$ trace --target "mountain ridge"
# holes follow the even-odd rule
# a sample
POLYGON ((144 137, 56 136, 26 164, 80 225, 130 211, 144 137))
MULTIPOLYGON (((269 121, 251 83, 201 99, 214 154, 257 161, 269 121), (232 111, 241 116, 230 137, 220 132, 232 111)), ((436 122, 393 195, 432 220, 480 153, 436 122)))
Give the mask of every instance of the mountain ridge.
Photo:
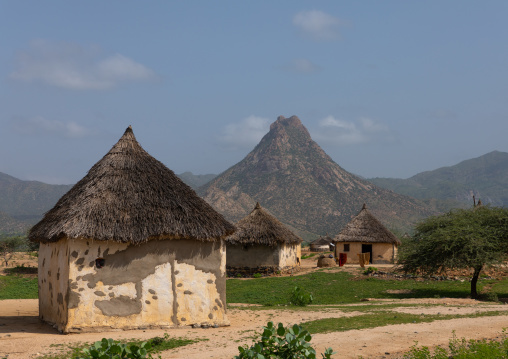
POLYGON ((259 202, 281 221, 297 229, 315 234, 336 233, 359 211, 364 203, 386 224, 405 230, 417 220, 435 212, 419 201, 379 187, 348 172, 341 167, 314 141, 297 116, 286 118, 280 115, 275 122, 271 124, 269 131, 245 158, 219 175, 213 180, 198 189, 199 194, 228 219, 235 222, 242 218, 259 202))
POLYGON ((481 199, 484 204, 491 204, 495 206, 508 206, 508 153, 499 151, 492 151, 488 153, 478 157, 462 161, 454 165, 442 167, 429 171, 419 173, 407 179, 389 178, 372 178, 368 180, 379 186, 389 189, 395 192, 407 195, 424 200, 437 199, 449 202, 451 206, 465 207, 473 205, 473 194, 477 200, 481 199))

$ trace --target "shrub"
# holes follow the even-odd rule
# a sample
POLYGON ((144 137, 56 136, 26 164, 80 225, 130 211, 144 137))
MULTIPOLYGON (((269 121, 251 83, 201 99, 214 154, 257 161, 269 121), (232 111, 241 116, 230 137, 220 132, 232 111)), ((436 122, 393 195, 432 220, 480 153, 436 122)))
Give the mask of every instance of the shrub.
POLYGON ((481 293, 479 294, 477 299, 481 301, 494 302, 499 302, 499 299, 496 293, 491 292, 487 292, 485 293, 481 293))
POLYGON ((260 273, 254 273, 253 276, 253 278, 261 278, 262 276, 262 274, 260 273))
POLYGON ((295 286, 290 296, 289 303, 290 305, 301 306, 305 306, 312 303, 313 302, 313 298, 312 294, 309 293, 303 289, 297 286, 295 286))
POLYGON ((369 275, 379 270, 375 267, 369 267, 362 273, 365 275, 369 275))
POLYGON ((142 359, 147 358, 151 359, 153 357, 146 351, 151 348, 151 344, 146 342, 141 343, 139 346, 134 344, 130 345, 120 343, 111 339, 104 338, 100 341, 98 341, 88 348, 83 349, 84 356, 79 359, 142 359))
MULTIPOLYGON (((266 327, 263 327, 263 332, 259 341, 250 347, 239 347, 239 355, 234 357, 236 359, 267 359, 271 358, 290 359, 316 359, 316 353, 309 343, 312 338, 308 331, 304 330, 296 324, 291 327, 285 328, 281 322, 276 328, 272 322, 269 322, 266 327)), ((332 348, 327 348, 325 353, 321 354, 322 358, 329 359, 334 353, 332 348)))

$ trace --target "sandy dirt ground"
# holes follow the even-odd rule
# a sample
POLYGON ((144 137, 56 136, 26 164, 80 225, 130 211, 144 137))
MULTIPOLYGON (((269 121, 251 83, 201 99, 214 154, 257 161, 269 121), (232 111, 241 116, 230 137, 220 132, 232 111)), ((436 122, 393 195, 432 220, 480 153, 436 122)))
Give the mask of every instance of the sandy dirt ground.
MULTIPOLYGON (((213 358, 219 359, 231 358, 238 353, 238 345, 252 344, 252 339, 268 321, 281 322, 286 325, 324 318, 356 316, 363 313, 352 311, 344 312, 334 307, 317 311, 298 311, 281 309, 273 310, 251 310, 246 306, 231 304, 227 314, 232 325, 228 327, 203 329, 181 328, 177 329, 120 331, 63 335, 47 324, 38 320, 38 300, 1 300, 0 305, 0 358, 19 359, 35 358, 51 353, 56 353, 81 343, 92 343, 104 337, 116 339, 147 339, 167 333, 172 337, 209 339, 183 347, 161 353, 161 358, 181 358, 190 359, 213 358)), ((338 353, 333 358, 395 358, 400 357, 416 343, 426 346, 446 346, 454 333, 459 338, 478 339, 502 337, 503 328, 508 328, 508 304, 492 304, 466 299, 440 299, 428 299, 386 300, 382 303, 399 303, 400 307, 390 308, 394 311, 417 314, 467 314, 484 311, 503 311, 505 315, 486 317, 435 321, 430 323, 393 325, 369 329, 314 335, 311 342, 315 349, 320 353, 330 346, 338 353)), ((302 264, 302 271, 293 274, 306 273, 315 269, 315 260, 304 260, 302 264)), ((363 302, 357 305, 376 305, 380 302, 363 302)), ((351 267, 345 270, 358 271, 358 268, 351 267)))
MULTIPOLYGON (((0 304, 0 357, 6 356, 10 359, 19 359, 34 358, 51 353, 57 353, 64 348, 81 343, 91 343, 102 338, 125 339, 136 338, 147 339, 167 333, 174 337, 197 338, 209 339, 191 345, 161 353, 162 358, 181 358, 190 359, 213 358, 231 358, 238 353, 237 346, 245 344, 250 344, 254 335, 269 321, 291 324, 322 318, 362 315, 360 312, 344 312, 332 308, 314 312, 285 310, 268 310, 258 311, 236 308, 227 311, 232 325, 228 327, 203 329, 141 330, 75 334, 63 335, 38 319, 38 300, 2 300, 0 304)), ((311 342, 318 352, 322 352, 328 347, 332 347, 338 353, 333 358, 394 358, 406 351, 417 342, 421 345, 430 346, 441 345, 446 346, 453 333, 459 338, 478 339, 499 337, 508 325, 508 305, 493 305, 466 299, 405 300, 391 301, 403 304, 413 303, 415 307, 401 307, 392 309, 399 312, 433 314, 465 314, 481 311, 500 310, 506 312, 506 315, 490 317, 447 320, 418 324, 393 325, 369 329, 314 335, 311 342), (423 306, 427 303, 438 306, 423 306)))

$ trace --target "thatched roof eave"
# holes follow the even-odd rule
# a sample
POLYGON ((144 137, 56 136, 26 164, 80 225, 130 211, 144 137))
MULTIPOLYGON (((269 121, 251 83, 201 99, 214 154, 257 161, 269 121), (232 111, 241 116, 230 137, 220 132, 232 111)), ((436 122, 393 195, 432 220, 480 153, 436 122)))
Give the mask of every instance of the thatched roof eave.
POLYGON ((397 245, 401 245, 401 241, 390 231, 375 217, 368 210, 364 204, 362 209, 342 230, 334 239, 334 242, 350 242, 373 243, 389 243, 397 245))
POLYGON ((112 241, 137 244, 161 237, 170 238, 191 239, 201 241, 216 241, 234 233, 235 227, 226 220, 163 164, 148 154, 137 142, 130 126, 108 153, 89 170, 86 176, 70 189, 44 217, 41 221, 30 230, 29 239, 35 242, 53 242, 66 238, 92 238, 99 241, 112 241))
POLYGON ((236 245, 263 245, 272 247, 276 247, 280 244, 300 244, 303 240, 296 235, 273 216, 270 214, 257 203, 255 207, 251 213, 236 223, 237 231, 226 238, 226 243, 236 245))

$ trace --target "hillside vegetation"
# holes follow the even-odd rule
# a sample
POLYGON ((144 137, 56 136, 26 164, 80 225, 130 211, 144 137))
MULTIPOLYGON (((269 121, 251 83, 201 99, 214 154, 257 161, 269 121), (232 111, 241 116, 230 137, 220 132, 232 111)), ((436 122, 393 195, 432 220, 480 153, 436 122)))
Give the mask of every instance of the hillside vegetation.
POLYGON ((374 184, 401 194, 424 200, 428 203, 432 203, 441 210, 445 210, 455 207, 464 207, 473 205, 473 195, 485 204, 489 203, 495 206, 508 206, 508 153, 495 151, 482 156, 464 161, 456 165, 420 173, 408 179, 386 178, 373 178, 368 180, 374 184))

